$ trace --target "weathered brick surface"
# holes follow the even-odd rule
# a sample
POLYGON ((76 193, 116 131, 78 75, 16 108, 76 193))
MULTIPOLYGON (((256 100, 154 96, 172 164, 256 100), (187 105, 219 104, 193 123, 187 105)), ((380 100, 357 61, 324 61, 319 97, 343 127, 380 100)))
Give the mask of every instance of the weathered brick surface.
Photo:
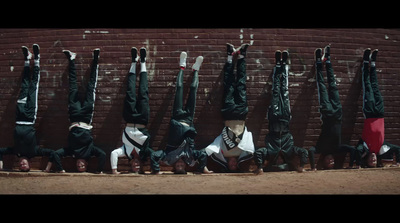
MULTIPOLYGON (((121 135, 124 125, 122 114, 122 108, 126 87, 126 78, 130 65, 130 49, 133 45, 138 48, 145 46, 148 50, 147 68, 149 73, 149 86, 151 113, 148 127, 152 136, 152 145, 154 149, 163 149, 166 145, 180 51, 188 52, 188 68, 192 66, 197 56, 204 55, 204 61, 200 71, 200 83, 198 91, 195 119, 195 126, 198 132, 196 140, 197 148, 204 148, 219 134, 223 126, 220 112, 222 96, 222 71, 225 60, 225 43, 229 42, 237 46, 244 42, 251 42, 247 61, 249 114, 247 120, 248 128, 253 134, 256 147, 264 146, 264 137, 268 133, 266 116, 267 108, 270 102, 271 80, 275 49, 288 50, 290 54, 290 67, 289 86, 292 114, 291 129, 296 145, 308 148, 314 145, 320 132, 320 125, 314 69, 313 53, 316 48, 331 44, 332 63, 337 78, 341 101, 344 109, 343 124, 343 142, 354 145, 360 136, 363 125, 361 76, 360 69, 362 53, 365 48, 379 49, 377 65, 380 88, 385 101, 385 113, 386 139, 395 144, 400 144, 400 90, 398 86, 400 82, 400 30, 390 29, 185 29, 103 29, 0 29, 0 147, 13 145, 13 131, 15 120, 15 105, 20 86, 23 64, 21 45, 31 47, 34 42, 41 46, 41 79, 39 93, 39 106, 36 126, 38 140, 41 146, 56 149, 66 146, 69 122, 67 113, 68 81, 67 61, 61 50, 68 49, 78 54, 76 61, 78 76, 78 83, 83 91, 88 80, 92 49, 99 47, 101 51, 99 75, 93 122, 93 134, 96 144, 105 150, 108 156, 112 150, 121 145, 121 135)), ((185 84, 191 81, 190 68, 185 71, 185 84)), ((108 161, 105 169, 110 169, 108 161)))

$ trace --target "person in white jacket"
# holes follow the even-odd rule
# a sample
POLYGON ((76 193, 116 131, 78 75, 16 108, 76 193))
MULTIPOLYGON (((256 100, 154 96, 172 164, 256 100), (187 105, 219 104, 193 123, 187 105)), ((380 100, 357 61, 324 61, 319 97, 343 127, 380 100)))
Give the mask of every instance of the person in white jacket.
POLYGON ((227 53, 228 57, 224 67, 224 102, 221 111, 225 122, 225 126, 222 131, 222 132, 210 145, 205 148, 207 155, 223 167, 223 172, 235 172, 240 170, 239 165, 243 162, 252 158, 255 150, 253 140, 252 133, 248 131, 245 125, 245 121, 248 111, 246 87, 246 81, 247 77, 246 72, 246 63, 245 58, 249 44, 243 44, 237 51, 232 44, 227 43, 227 53), (236 79, 233 70, 233 58, 236 54, 237 58, 237 72, 236 79))
POLYGON ((136 65, 138 61, 137 50, 134 46, 131 50, 132 61, 128 77, 126 96, 124 102, 124 106, 123 115, 124 119, 127 123, 122 136, 123 145, 120 147, 112 151, 110 158, 112 173, 115 174, 120 174, 117 170, 118 162, 118 157, 127 157, 131 163, 132 172, 138 173, 143 173, 142 164, 144 162, 151 156, 152 150, 149 145, 150 134, 146 128, 149 118, 150 112, 148 90, 148 84, 146 66, 146 48, 140 48, 140 78, 138 96, 136 96, 136 65))

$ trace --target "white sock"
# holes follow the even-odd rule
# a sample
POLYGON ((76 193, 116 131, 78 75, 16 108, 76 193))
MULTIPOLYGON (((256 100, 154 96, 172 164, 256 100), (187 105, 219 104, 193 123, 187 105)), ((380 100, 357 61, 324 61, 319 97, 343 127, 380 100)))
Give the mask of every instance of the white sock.
POLYGON ((24 66, 28 66, 29 68, 30 64, 30 61, 29 60, 25 60, 24 66))
POLYGON ((139 63, 141 64, 141 71, 139 72, 147 72, 146 67, 146 63, 144 62, 139 63))
POLYGON ((39 68, 40 64, 39 66, 40 62, 40 59, 35 59, 34 62, 34 66, 38 66, 39 68))
POLYGON ((136 71, 136 62, 132 62, 131 65, 129 72, 130 73, 134 73, 135 75, 136 71))

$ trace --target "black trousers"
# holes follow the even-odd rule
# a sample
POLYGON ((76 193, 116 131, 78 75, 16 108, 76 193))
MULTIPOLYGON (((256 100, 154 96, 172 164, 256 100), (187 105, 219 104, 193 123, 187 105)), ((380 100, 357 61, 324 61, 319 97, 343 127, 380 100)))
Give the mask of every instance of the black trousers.
POLYGON ((23 76, 19 96, 17 101, 16 112, 16 126, 14 130, 14 150, 15 154, 21 154, 21 156, 25 156, 32 157, 34 156, 37 144, 36 137, 36 132, 34 126, 36 118, 38 101, 38 92, 40 77, 40 70, 39 66, 34 66, 32 80, 30 76, 30 66, 24 66, 23 76))
MULTIPOLYGON (((384 103, 383 98, 379 89, 377 77, 376 66, 369 66, 370 64, 364 61, 362 68, 363 97, 363 113, 365 118, 384 118, 384 103)), ((396 156, 396 161, 400 163, 400 146, 392 144, 384 140, 383 145, 390 147, 389 151, 381 155, 378 155, 378 162, 382 159, 393 159, 393 154, 397 155, 396 156)), ((363 147, 363 140, 361 139, 356 147, 357 155, 357 162, 361 162, 359 157, 363 150, 369 150, 363 147)))
POLYGON ((173 106, 172 115, 169 127, 168 145, 174 147, 178 147, 183 141, 187 137, 191 137, 193 140, 197 133, 193 125, 193 121, 194 117, 196 102, 196 96, 199 83, 198 75, 198 71, 193 71, 193 78, 190 86, 189 95, 185 107, 183 105, 183 76, 184 70, 180 69, 177 76, 176 89, 174 102, 173 106), (188 126, 182 124, 181 122, 185 122, 188 126))
POLYGON ((184 70, 180 69, 177 76, 176 89, 172 114, 172 119, 174 119, 178 121, 179 122, 184 122, 192 126, 195 111, 196 101, 196 96, 199 83, 198 72, 199 71, 193 71, 193 77, 192 82, 190 86, 189 95, 186 104, 185 108, 183 108, 183 78, 184 70))
POLYGON ((362 70, 363 95, 363 113, 366 118, 384 118, 384 104, 382 96, 379 89, 377 77, 376 67, 374 66, 369 67, 369 63, 363 63, 362 70))
POLYGON ((40 70, 39 66, 34 66, 32 78, 31 80, 30 75, 30 66, 24 66, 23 76, 22 80, 21 87, 17 103, 16 112, 16 124, 27 124, 25 125, 31 124, 31 125, 35 124, 36 116, 37 112, 38 98, 38 92, 40 77, 40 70))
POLYGON ((294 146, 293 139, 292 135, 288 132, 280 135, 276 133, 268 134, 265 140, 266 142, 266 147, 260 148, 255 151, 254 156, 254 160, 258 168, 262 168, 264 161, 267 160, 268 164, 266 168, 268 170, 272 170, 273 165, 277 163, 276 162, 279 155, 283 158, 284 162, 288 164, 290 170, 295 170, 293 163, 295 157, 300 157, 300 166, 303 167, 307 163, 308 155, 308 151, 305 149, 300 147, 294 146))
POLYGON ((330 61, 326 61, 326 67, 327 81, 328 87, 326 86, 325 81, 323 75, 323 68, 322 63, 316 63, 316 75, 318 91, 319 107, 322 122, 320 135, 316 144, 316 152, 321 154, 320 158, 321 162, 325 156, 329 154, 335 155, 341 152, 339 150, 341 143, 341 132, 342 110, 342 106, 340 101, 339 94, 333 70, 332 65, 330 61))
POLYGON ((183 105, 183 78, 184 70, 180 69, 177 76, 176 89, 171 120, 169 128, 168 144, 166 149, 155 151, 151 156, 151 160, 156 165, 152 166, 154 171, 159 171, 159 161, 164 160, 170 160, 177 161, 177 160, 167 156, 175 154, 177 149, 182 150, 181 157, 186 164, 190 164, 193 159, 199 163, 198 170, 202 172, 207 163, 207 155, 204 149, 196 151, 194 139, 197 134, 193 124, 196 102, 196 96, 199 83, 198 71, 193 71, 193 78, 190 86, 189 95, 185 107, 183 105), (183 150, 180 146, 185 139, 186 144, 183 150), (183 125, 181 122, 188 124, 190 126, 183 125))
MULTIPOLYGON (((138 94, 136 94, 136 73, 129 72, 128 77, 126 95, 124 100, 123 115, 124 120, 128 123, 147 125, 149 120, 150 111, 149 100, 148 83, 147 72, 140 72, 140 76, 138 94)), ((146 128, 138 128, 142 133, 148 137, 146 141, 143 144, 140 150, 139 154, 141 161, 145 162, 150 157, 151 159, 151 153, 154 152, 150 147, 150 134, 146 128)), ((153 168, 155 162, 151 160, 151 167, 153 168)))
POLYGON ((21 89, 17 100, 16 113, 16 125, 14 131, 14 147, 0 148, 0 160, 3 160, 3 155, 14 154, 20 157, 26 157, 29 159, 38 156, 51 156, 54 152, 53 150, 39 147, 36 140, 36 132, 34 126, 36 118, 38 105, 38 91, 40 79, 40 67, 34 65, 32 79, 30 76, 30 66, 24 66, 22 77, 21 89))
POLYGON ((40 78, 40 67, 34 65, 32 79, 30 74, 31 72, 30 66, 25 66, 22 75, 22 80, 20 92, 17 100, 16 111, 16 125, 14 131, 14 147, 4 148, 0 149, 0 157, 4 154, 15 154, 19 156, 25 156, 31 158, 35 156, 37 151, 37 147, 36 132, 34 126, 36 118, 38 101, 38 90, 40 78))
POLYGON ((272 95, 271 104, 268 109, 267 117, 269 121, 269 132, 289 132, 289 123, 291 119, 290 103, 289 99, 288 82, 288 72, 286 69, 286 65, 284 68, 282 65, 274 67, 273 76, 272 80, 273 78, 272 95))
POLYGON ((226 120, 245 120, 248 112, 248 108, 246 90, 246 77, 247 79, 246 70, 246 63, 245 58, 237 59, 237 72, 236 79, 233 71, 234 67, 233 63, 226 62, 224 68, 224 87, 223 106, 221 110, 223 118, 226 120))
POLYGON ((131 123, 147 125, 148 123, 150 111, 149 103, 148 82, 147 76, 147 72, 141 72, 140 77, 138 95, 136 95, 136 73, 128 73, 128 79, 126 95, 124 100, 123 115, 124 119, 127 123, 131 123))
POLYGON ((98 62, 94 60, 91 66, 90 78, 87 87, 85 99, 82 104, 79 99, 78 94, 77 78, 76 73, 75 60, 71 60, 73 61, 69 61, 69 106, 68 104, 69 118, 71 123, 76 122, 84 122, 90 125, 92 120, 94 110, 95 94, 95 89, 97 84, 98 70, 98 62))
MULTIPOLYGON (((94 59, 91 68, 90 79, 87 87, 87 91, 85 99, 83 103, 81 103, 78 97, 78 90, 76 72, 75 61, 73 60, 69 62, 69 104, 68 108, 69 112, 69 118, 71 123, 76 122, 84 122, 88 124, 92 122, 95 98, 95 91, 97 83, 98 71, 98 62, 94 59)), ((56 168, 59 171, 63 170, 61 162, 62 157, 70 155, 78 159, 84 159, 88 160, 91 156, 96 156, 98 159, 98 164, 97 171, 102 171, 104 167, 106 155, 104 151, 93 145, 93 139, 91 135, 91 130, 78 127, 74 127, 69 131, 68 140, 68 147, 57 150, 54 155, 50 160, 51 162, 55 162, 56 168)))
POLYGON ((289 169, 295 169, 293 163, 294 159, 296 156, 300 158, 300 166, 303 167, 308 161, 308 152, 306 149, 294 146, 293 136, 289 133, 289 124, 291 117, 288 84, 288 71, 286 65, 281 65, 274 67, 273 77, 272 100, 268 110, 269 132, 265 138, 265 148, 260 148, 255 151, 254 158, 256 165, 260 168, 262 167, 265 160, 268 160, 267 170, 272 170, 272 166, 276 163, 278 156, 281 156, 285 162, 289 165, 289 169))

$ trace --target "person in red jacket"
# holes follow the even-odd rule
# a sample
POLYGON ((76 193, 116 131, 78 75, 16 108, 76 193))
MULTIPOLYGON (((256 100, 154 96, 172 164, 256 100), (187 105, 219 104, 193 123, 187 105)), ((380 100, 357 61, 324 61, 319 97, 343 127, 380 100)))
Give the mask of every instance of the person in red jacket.
POLYGON ((363 112, 365 119, 361 138, 356 148, 361 148, 369 152, 367 160, 367 165, 370 167, 374 167, 382 160, 393 160, 393 153, 399 154, 400 147, 389 143, 385 141, 384 120, 384 104, 382 96, 379 89, 375 64, 378 51, 376 48, 371 54, 371 49, 369 48, 364 50, 362 72, 363 96, 363 112))

